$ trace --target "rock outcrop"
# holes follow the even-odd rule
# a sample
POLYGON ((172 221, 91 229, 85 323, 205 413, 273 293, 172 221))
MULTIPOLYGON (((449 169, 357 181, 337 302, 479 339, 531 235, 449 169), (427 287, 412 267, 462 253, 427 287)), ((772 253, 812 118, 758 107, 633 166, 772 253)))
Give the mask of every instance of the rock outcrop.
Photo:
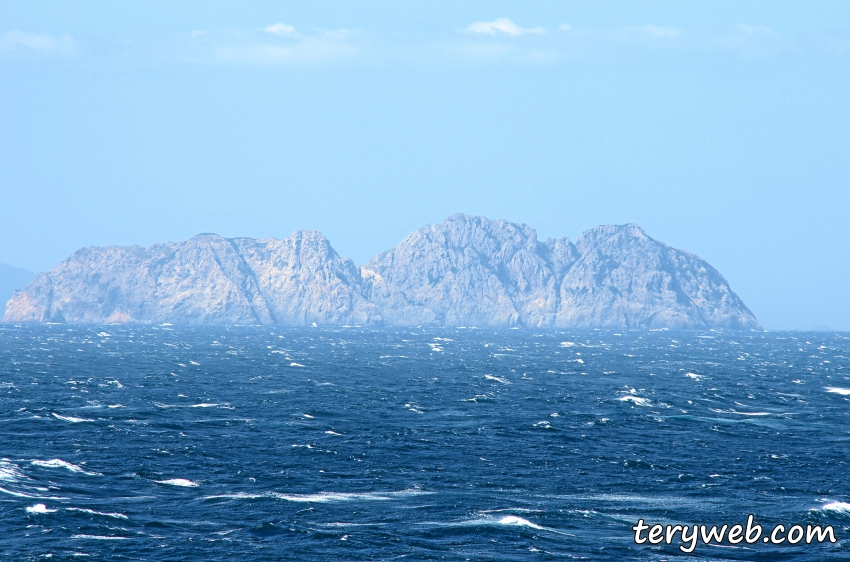
POLYGON ((139 323, 165 323, 201 325, 220 324, 274 324, 291 325, 368 323, 373 306, 360 297, 360 272, 351 260, 338 255, 319 232, 297 231, 285 239, 228 239, 212 234, 202 234, 184 242, 141 247, 86 248, 78 251, 49 272, 39 274, 25 291, 15 293, 7 305, 5 319, 12 322, 139 323))
POLYGON ((564 238, 539 242, 535 231, 526 225, 456 214, 439 224, 426 226, 405 238, 398 246, 379 255, 361 267, 338 255, 320 232, 297 231, 285 239, 228 239, 208 233, 183 242, 141 247, 86 248, 75 253, 50 272, 42 273, 23 291, 16 292, 6 306, 5 322, 146 323, 207 324, 434 326, 670 328, 675 329, 727 328, 732 329, 760 329, 758 321, 715 269, 692 254, 671 248, 649 237, 637 225, 601 226, 584 233, 575 244, 564 238))
POLYGON ((4 305, 11 297, 16 290, 20 290, 26 287, 35 277, 35 273, 24 269, 15 267, 0 263, 0 304, 4 305))

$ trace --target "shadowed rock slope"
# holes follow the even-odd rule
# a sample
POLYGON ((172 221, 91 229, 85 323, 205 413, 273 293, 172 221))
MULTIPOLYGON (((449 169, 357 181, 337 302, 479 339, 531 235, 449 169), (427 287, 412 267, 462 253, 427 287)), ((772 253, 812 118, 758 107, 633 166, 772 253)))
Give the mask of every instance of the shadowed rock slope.
POLYGON ((228 239, 208 233, 183 242, 141 247, 84 248, 49 272, 40 274, 25 290, 16 292, 6 306, 5 322, 146 323, 209 324, 431 326, 671 328, 676 329, 760 329, 758 321, 715 269, 693 254, 671 248, 649 237, 637 225, 601 226, 584 233, 575 244, 564 238, 539 242, 535 231, 524 224, 456 214, 439 224, 423 227, 361 267, 338 255, 319 232, 297 231, 285 239, 228 239))

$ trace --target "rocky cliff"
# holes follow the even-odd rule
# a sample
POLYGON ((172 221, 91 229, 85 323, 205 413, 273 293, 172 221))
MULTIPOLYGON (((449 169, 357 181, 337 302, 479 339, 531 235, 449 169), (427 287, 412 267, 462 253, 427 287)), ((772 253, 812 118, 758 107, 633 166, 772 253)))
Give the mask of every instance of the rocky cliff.
POLYGON ((10 298, 16 290, 20 290, 27 286, 35 277, 35 273, 27 270, 0 263, 0 304, 4 305, 10 298))
POLYGON ((758 322, 716 269, 692 254, 671 248, 649 237, 637 225, 601 226, 584 233, 575 244, 564 238, 539 242, 535 231, 526 225, 456 214, 438 225, 429 225, 409 235, 398 246, 379 255, 361 267, 338 255, 320 232, 297 231, 285 239, 228 239, 208 233, 183 242, 141 247, 86 248, 75 253, 50 272, 42 273, 23 291, 16 292, 6 306, 5 322, 155 323, 206 324, 444 326, 610 327, 615 328, 705 328, 760 329, 758 322))
POLYGON ((319 232, 297 231, 285 239, 228 239, 212 234, 202 234, 184 242, 142 247, 85 248, 76 252, 51 271, 40 274, 23 292, 16 292, 6 307, 5 320, 13 322, 60 322, 105 323, 120 322, 194 324, 276 324, 289 325, 369 323, 374 306, 360 297, 360 271, 350 259, 339 256, 319 232))

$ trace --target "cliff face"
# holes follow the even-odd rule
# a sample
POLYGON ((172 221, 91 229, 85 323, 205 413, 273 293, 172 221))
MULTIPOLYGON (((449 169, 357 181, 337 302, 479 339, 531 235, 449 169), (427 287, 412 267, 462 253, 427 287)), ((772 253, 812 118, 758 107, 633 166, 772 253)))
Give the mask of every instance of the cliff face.
POLYGON ((372 308, 359 297, 359 270, 351 260, 340 257, 319 232, 297 231, 284 240, 227 239, 213 234, 199 235, 185 242, 141 247, 86 248, 75 253, 50 272, 42 273, 22 292, 16 292, 6 307, 5 321, 105 323, 118 322, 192 324, 282 324, 287 325, 342 324, 357 320, 368 323, 372 308))
POLYGON ((457 214, 438 225, 429 225, 408 236, 396 248, 383 253, 361 267, 367 290, 388 323, 400 325, 474 325, 552 327, 673 328, 704 328, 759 329, 757 320, 714 268, 694 255, 667 246, 649 237, 636 225, 601 226, 584 233, 575 245, 565 238, 538 242, 535 231, 526 226, 457 214))
POLYGON ((184 242, 142 247, 86 248, 75 253, 50 272, 40 274, 24 291, 16 292, 6 306, 6 322, 30 322, 236 324, 295 325, 482 326, 760 329, 756 319, 716 270, 695 256, 655 241, 634 225, 598 227, 583 234, 575 245, 565 238, 540 242, 529 226, 457 214, 440 224, 427 226, 406 237, 396 248, 378 255, 361 268, 337 254, 320 232, 297 231, 285 239, 228 239, 207 233, 184 242))
POLYGON ((360 270, 350 259, 339 256, 322 234, 314 231, 297 231, 284 240, 236 238, 233 242, 252 275, 271 314, 269 319, 264 318, 256 323, 300 326, 315 323, 325 325, 365 324, 375 323, 377 314, 374 305, 363 297, 360 270))
POLYGON ((584 233, 576 243, 578 258, 565 274, 560 284, 560 301, 555 322, 556 326, 654 328, 701 328, 760 329, 757 320, 720 274, 706 262, 689 253, 671 248, 647 236, 638 226, 632 224, 621 226, 601 226, 584 233))
POLYGON ((535 231, 528 227, 499 220, 456 215, 437 225, 429 225, 409 235, 397 247, 374 258, 362 267, 362 273, 372 300, 383 313, 386 323, 399 325, 551 326, 557 311, 558 287, 550 261, 554 252, 561 261, 571 262, 575 259, 568 244, 542 245, 538 243, 535 231))

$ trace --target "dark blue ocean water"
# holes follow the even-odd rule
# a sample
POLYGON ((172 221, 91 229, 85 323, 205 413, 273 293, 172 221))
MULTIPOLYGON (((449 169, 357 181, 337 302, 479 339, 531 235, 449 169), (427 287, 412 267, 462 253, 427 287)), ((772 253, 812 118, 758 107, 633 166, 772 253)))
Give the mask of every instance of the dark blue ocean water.
POLYGON ((823 333, 554 332, 466 330, 369 331, 357 329, 282 330, 262 328, 94 327, 56 326, 0 327, 0 549, 6 559, 227 560, 850 560, 850 335, 823 333), (742 524, 751 512, 762 526, 804 524, 834 525, 839 543, 774 547, 758 544, 698 546, 693 556, 682 554, 676 546, 635 545, 631 528, 641 517, 650 523, 742 524))

